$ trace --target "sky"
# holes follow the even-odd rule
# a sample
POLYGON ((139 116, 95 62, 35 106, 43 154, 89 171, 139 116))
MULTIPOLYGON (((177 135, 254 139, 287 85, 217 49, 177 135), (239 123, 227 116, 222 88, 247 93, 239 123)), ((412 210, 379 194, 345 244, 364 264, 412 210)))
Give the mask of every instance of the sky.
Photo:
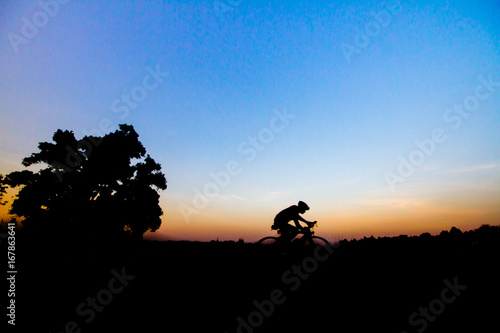
POLYGON ((236 240, 255 241, 274 232, 269 229, 277 212, 303 199, 311 208, 303 217, 318 222, 317 234, 335 240, 353 237, 433 234, 455 226, 465 231, 487 223, 500 225, 500 4, 496 1, 278 1, 223 0, 189 1, 1 1, 0 5, 0 174, 23 169, 21 160, 35 152, 40 141, 50 141, 56 129, 72 130, 78 139, 87 134, 107 134, 123 123, 133 124, 149 154, 160 163, 168 181, 168 189, 161 193, 162 227, 145 238, 184 240, 236 240))

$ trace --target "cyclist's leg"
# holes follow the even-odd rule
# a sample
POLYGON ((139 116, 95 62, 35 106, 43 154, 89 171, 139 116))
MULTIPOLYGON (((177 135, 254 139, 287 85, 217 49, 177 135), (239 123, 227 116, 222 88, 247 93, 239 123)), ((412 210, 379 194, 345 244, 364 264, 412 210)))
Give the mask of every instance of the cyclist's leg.
POLYGON ((310 228, 306 228, 308 227, 304 228, 303 228, 301 232, 303 235, 301 239, 301 243, 305 245, 307 243, 311 244, 312 242, 312 234, 310 228))
POLYGON ((296 237, 300 232, 300 230, 296 227, 292 225, 288 225, 290 236, 290 241, 294 240, 296 237))
POLYGON ((285 224, 287 225, 283 225, 280 229, 282 237, 285 242, 290 242, 296 237, 299 232, 299 230, 295 227, 289 224, 285 224))

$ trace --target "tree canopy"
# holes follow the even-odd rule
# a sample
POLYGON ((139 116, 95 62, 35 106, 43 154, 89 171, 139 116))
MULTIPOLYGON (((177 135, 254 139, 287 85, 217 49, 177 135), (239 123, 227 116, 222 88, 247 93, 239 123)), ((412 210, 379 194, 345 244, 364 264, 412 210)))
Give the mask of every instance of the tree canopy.
POLYGON ((80 140, 76 139, 72 131, 57 130, 53 136, 53 143, 39 142, 39 151, 23 159, 22 164, 26 167, 41 163, 47 166, 36 172, 26 170, 13 172, 5 176, 3 183, 20 189, 12 205, 10 213, 24 218, 23 225, 29 230, 87 238, 111 237, 128 234, 140 237, 147 231, 155 231, 160 227, 162 210, 159 204, 159 191, 167 189, 167 182, 159 164, 146 154, 146 150, 139 140, 139 136, 131 125, 120 125, 119 129, 102 137, 86 136, 80 140))

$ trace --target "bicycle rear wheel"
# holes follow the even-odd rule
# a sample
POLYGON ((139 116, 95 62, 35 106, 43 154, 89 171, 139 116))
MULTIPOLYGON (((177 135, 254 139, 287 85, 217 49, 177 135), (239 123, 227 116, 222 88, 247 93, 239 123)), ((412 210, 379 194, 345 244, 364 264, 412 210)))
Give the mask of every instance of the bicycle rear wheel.
POLYGON ((257 244, 269 246, 270 245, 277 245, 279 241, 279 237, 269 236, 261 239, 257 242, 257 244))

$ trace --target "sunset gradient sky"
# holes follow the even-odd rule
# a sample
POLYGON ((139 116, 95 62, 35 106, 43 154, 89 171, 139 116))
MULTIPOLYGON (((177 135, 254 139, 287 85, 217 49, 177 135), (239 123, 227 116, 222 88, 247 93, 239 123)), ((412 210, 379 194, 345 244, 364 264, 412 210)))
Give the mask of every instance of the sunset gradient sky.
POLYGON ((466 231, 485 223, 500 224, 500 6, 499 1, 309 1, 192 1, 40 1, 4 1, 0 3, 0 174, 22 169, 21 160, 37 150, 38 141, 50 141, 56 129, 72 129, 78 138, 90 133, 108 133, 122 123, 133 124, 149 154, 162 165, 169 187, 162 194, 163 224, 153 236, 160 239, 212 240, 217 238, 252 241, 271 233, 270 226, 276 212, 303 199, 312 209, 303 217, 319 221, 318 233, 331 239, 436 232, 456 226, 466 231))

